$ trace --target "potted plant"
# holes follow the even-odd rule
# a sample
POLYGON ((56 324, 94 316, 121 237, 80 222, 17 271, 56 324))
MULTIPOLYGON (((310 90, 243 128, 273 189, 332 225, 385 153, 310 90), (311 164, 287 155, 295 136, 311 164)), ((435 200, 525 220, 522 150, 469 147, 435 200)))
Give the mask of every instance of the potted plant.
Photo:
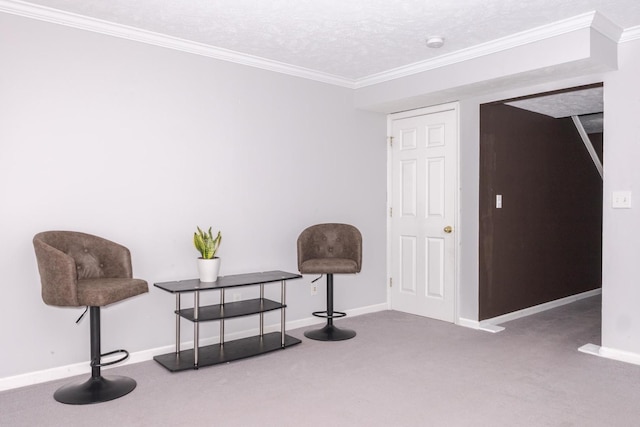
POLYGON ((221 243, 221 231, 218 232, 216 237, 213 236, 211 226, 207 232, 203 232, 198 226, 196 231, 193 236, 194 245, 201 255, 198 259, 198 268, 201 282, 214 282, 217 280, 220 267, 220 258, 215 256, 221 243))

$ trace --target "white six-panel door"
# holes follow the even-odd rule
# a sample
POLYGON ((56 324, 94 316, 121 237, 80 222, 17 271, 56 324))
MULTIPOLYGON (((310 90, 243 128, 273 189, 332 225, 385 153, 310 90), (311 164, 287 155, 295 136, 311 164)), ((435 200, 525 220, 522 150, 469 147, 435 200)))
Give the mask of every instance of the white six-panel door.
POLYGON ((442 106, 402 113, 390 116, 390 125, 392 132, 391 163, 391 189, 392 195, 390 227, 391 308, 397 310, 451 322, 455 321, 455 235, 457 188, 457 174, 458 120, 457 103, 442 106))

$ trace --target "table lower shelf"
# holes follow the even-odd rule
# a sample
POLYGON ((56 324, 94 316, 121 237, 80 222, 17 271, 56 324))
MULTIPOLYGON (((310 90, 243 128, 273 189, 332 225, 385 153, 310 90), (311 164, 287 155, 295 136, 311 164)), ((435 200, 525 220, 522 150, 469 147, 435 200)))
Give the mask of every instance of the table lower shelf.
POLYGON ((283 349, 290 346, 301 343, 301 340, 285 334, 285 343, 283 348, 281 342, 281 332, 274 332, 259 336, 254 336, 236 340, 225 342, 223 346, 217 344, 201 347, 199 349, 199 362, 198 367, 194 366, 194 349, 183 350, 178 353, 173 352, 153 357, 156 361, 172 372, 181 371, 219 364, 241 359, 255 356, 277 350, 283 349))

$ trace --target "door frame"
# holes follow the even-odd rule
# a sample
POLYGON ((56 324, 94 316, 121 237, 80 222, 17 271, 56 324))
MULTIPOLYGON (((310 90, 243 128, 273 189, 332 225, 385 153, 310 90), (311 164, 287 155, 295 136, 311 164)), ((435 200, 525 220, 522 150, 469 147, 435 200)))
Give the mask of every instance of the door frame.
POLYGON ((460 172, 460 103, 457 101, 448 103, 414 109, 395 113, 387 114, 387 194, 386 207, 387 229, 386 262, 387 310, 392 308, 391 300, 392 296, 390 282, 392 270, 391 247, 391 217, 390 213, 393 199, 392 147, 391 140, 393 121, 413 117, 435 113, 447 110, 454 110, 456 119, 455 163, 456 165, 454 205, 454 219, 453 223, 454 231, 453 235, 454 243, 454 296, 454 324, 460 325, 459 308, 460 293, 459 288, 459 281, 461 264, 460 251, 461 232, 460 227, 460 172))

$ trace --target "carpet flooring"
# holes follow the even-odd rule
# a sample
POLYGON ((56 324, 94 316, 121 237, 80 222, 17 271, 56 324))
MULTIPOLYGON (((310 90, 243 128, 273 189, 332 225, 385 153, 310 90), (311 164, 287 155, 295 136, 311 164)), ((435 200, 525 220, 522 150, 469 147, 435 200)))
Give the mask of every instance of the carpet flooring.
POLYGON ((471 426, 640 426, 640 367, 580 353, 577 349, 587 343, 600 344, 600 300, 597 296, 528 317, 505 323, 506 331, 493 334, 394 311, 387 311, 343 319, 335 323, 357 330, 355 339, 339 342, 319 342, 306 339, 301 329, 288 332, 304 342, 285 350, 222 365, 172 374, 153 361, 116 367, 102 373, 132 376, 139 384, 131 394, 111 402, 82 406, 62 405, 53 400, 52 394, 60 386, 78 378, 49 382, 0 393, 0 426, 471 426))

